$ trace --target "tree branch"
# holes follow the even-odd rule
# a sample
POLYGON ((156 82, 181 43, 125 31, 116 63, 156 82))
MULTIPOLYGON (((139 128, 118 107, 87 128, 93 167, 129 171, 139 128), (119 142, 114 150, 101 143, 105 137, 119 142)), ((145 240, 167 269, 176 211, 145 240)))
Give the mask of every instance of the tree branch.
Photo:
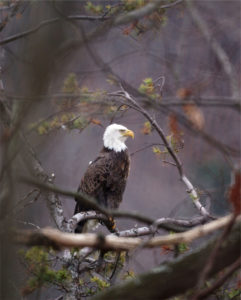
POLYGON ((224 273, 221 277, 216 280, 211 286, 201 291, 198 296, 199 298, 197 299, 203 299, 205 298, 213 292, 224 284, 230 277, 233 273, 241 267, 241 257, 239 257, 232 265, 228 266, 224 273))
MULTIPOLYGON (((173 230, 176 232, 181 232, 185 231, 189 228, 205 223, 206 218, 202 217, 197 217, 190 220, 184 219, 162 218, 155 220, 153 224, 158 228, 162 228, 168 230, 173 230)), ((104 221, 108 221, 108 218, 104 215, 95 211, 89 211, 85 212, 78 213, 71 218, 66 222, 66 232, 73 232, 78 222, 83 221, 94 219, 104 221)), ((118 231, 118 236, 123 237, 134 237, 152 234, 153 230, 149 227, 135 227, 135 228, 119 232, 118 231)))
MULTIPOLYGON (((134 249, 142 244, 143 240, 139 238, 129 238, 110 235, 105 236, 101 234, 94 234, 90 233, 82 234, 65 233, 55 229, 47 228, 36 231, 19 231, 16 237, 16 242, 30 246, 38 245, 51 246, 56 249, 71 248, 93 247, 98 249, 129 250, 134 249)), ((198 226, 195 228, 183 233, 179 233, 163 236, 154 237, 144 244, 144 247, 148 248, 159 247, 163 245, 176 245, 180 243, 190 243, 194 240, 207 235, 225 227, 230 221, 232 218, 232 214, 211 222, 207 224, 198 226)), ((237 218, 236 223, 240 223, 241 216, 237 218)))
POLYGON ((203 216, 208 218, 212 218, 208 211, 204 208, 200 202, 199 196, 198 195, 195 189, 190 181, 186 176, 183 171, 183 168, 181 163, 178 157, 174 151, 166 138, 165 134, 161 128, 157 123, 149 114, 149 113, 134 100, 127 91, 125 91, 122 86, 122 92, 118 92, 119 96, 123 96, 135 107, 137 107, 138 111, 143 114, 157 132, 161 138, 167 150, 174 161, 178 170, 181 179, 188 189, 188 192, 194 204, 199 211, 203 216))
POLYGON ((229 79, 231 87, 231 93, 233 97, 239 97, 240 95, 240 91, 239 84, 237 79, 237 75, 234 70, 233 66, 229 58, 229 57, 223 48, 220 44, 211 33, 207 24, 204 19, 198 11, 194 4, 192 0, 185 0, 185 1, 190 12, 190 14, 195 24, 196 24, 203 36, 210 45, 213 52, 222 66, 225 72, 229 79))
POLYGON ((172 3, 171 3, 164 5, 160 5, 165 1, 161 0, 155 0, 151 2, 150 2, 144 6, 138 9, 137 9, 125 14, 117 16, 113 23, 116 27, 117 26, 129 23, 133 21, 138 20, 150 14, 159 8, 162 9, 164 9, 172 7, 184 1, 182 0, 178 0, 172 3))
MULTIPOLYGON (((110 210, 101 206, 92 198, 84 194, 61 189, 57 187, 52 184, 48 184, 38 181, 34 179, 26 178, 22 178, 21 180, 26 183, 33 185, 39 188, 44 190, 49 191, 55 194, 59 194, 78 199, 80 201, 91 210, 92 209, 98 211, 98 213, 96 212, 84 213, 77 214, 68 221, 63 220, 67 227, 66 231, 71 232, 74 226, 81 220, 88 219, 92 219, 96 218, 99 219, 103 219, 107 216, 117 217, 122 218, 128 218, 136 220, 145 223, 149 225, 157 224, 159 229, 160 228, 167 230, 172 230, 176 232, 185 231, 185 228, 191 227, 201 223, 205 223, 208 219, 204 216, 195 218, 191 220, 179 220, 168 218, 161 218, 156 220, 154 219, 138 213, 130 211, 110 210)), ((146 229, 141 229, 141 232, 147 232, 146 235, 150 232, 146 229)))
POLYGON ((200 291, 203 285, 211 270, 217 256, 217 252, 218 252, 221 246, 225 241, 228 235, 231 231, 233 225, 234 225, 236 217, 235 213, 226 225, 223 232, 217 240, 217 241, 212 250, 203 269, 200 274, 198 282, 193 295, 191 298, 191 300, 196 300, 200 299, 200 291))
MULTIPOLYGON (((47 204, 49 208, 50 212, 51 215, 58 229, 63 230, 64 232, 65 219, 63 214, 63 210, 62 203, 57 194, 52 192, 53 191, 49 191, 46 195, 47 204)), ((53 181, 54 177, 53 176, 49 176, 44 170, 41 164, 37 158, 35 153, 33 149, 24 136, 21 137, 24 139, 25 144, 30 155, 35 175, 35 177, 42 179, 45 181, 47 181, 49 186, 53 186, 53 181)))
MULTIPOLYGON (((116 27, 117 26, 128 23, 132 21, 143 17, 151 13, 158 8, 163 1, 164 0, 158 0, 147 4, 147 5, 139 9, 137 9, 126 14, 122 15, 116 17, 113 23, 116 27)), ((41 22, 36 26, 35 27, 17 34, 11 36, 1 40, 0 45, 4 45, 8 43, 12 42, 18 39, 31 35, 35 33, 42 28, 48 25, 54 24, 58 22, 62 21, 62 18, 53 18, 55 19, 45 20, 41 22)), ((103 21, 111 19, 109 18, 111 17, 105 15, 99 16, 98 16, 73 15, 75 16, 65 16, 66 20, 76 20, 99 21, 103 21)), ((160 8, 168 8, 178 4, 182 2, 184 0, 177 0, 176 2, 161 6, 160 8)))
MULTIPOLYGON (((197 249, 192 252, 187 253, 171 262, 167 263, 148 272, 138 276, 135 279, 127 281, 114 287, 112 287, 94 297, 93 300, 121 300, 123 299, 128 300, 149 299, 147 300, 166 299, 181 294, 194 287, 197 281, 200 272, 216 242, 217 238, 215 238, 200 248, 197 249)), ((226 242, 217 254, 217 257, 209 275, 210 277, 232 264, 240 257, 240 248, 241 238, 240 233, 241 227, 239 222, 232 230, 232 231, 226 242)))
MULTIPOLYGON (((54 24, 58 22, 62 21, 62 18, 53 18, 55 19, 45 20, 41 22, 36 26, 30 29, 17 34, 15 34, 0 41, 0 45, 4 45, 8 43, 12 42, 18 39, 31 35, 35 33, 42 28, 51 24, 54 24)), ((91 16, 77 15, 75 16, 67 16, 65 17, 69 20, 79 20, 98 21, 103 21, 109 19, 109 17, 97 16, 91 16)))

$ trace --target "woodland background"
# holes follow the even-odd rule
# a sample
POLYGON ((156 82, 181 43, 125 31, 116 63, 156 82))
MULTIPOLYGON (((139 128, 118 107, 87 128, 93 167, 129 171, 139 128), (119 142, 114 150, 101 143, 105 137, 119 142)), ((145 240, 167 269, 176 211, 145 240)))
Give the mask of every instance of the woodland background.
MULTIPOLYGON (((232 210, 229 200, 231 177, 240 161, 240 1, 189 1, 122 1, 0 1, 0 22, 1 38, 0 42, 1 86, 0 106, 1 110, 0 144, 1 164, 0 192, 2 228, 1 263, 2 299, 26 299, 53 299, 60 296, 52 286, 28 294, 24 288, 27 276, 23 267, 19 262, 15 247, 9 241, 12 229, 33 229, 32 224, 41 228, 55 225, 44 194, 23 182, 23 178, 33 178, 31 153, 40 160, 44 170, 61 189, 75 192, 89 161, 93 160, 101 148, 104 129, 111 121, 122 124, 135 132, 135 139, 127 142, 131 156, 131 170, 121 210, 134 211, 151 218, 169 217, 178 219, 199 217, 199 212, 194 205, 175 167, 171 164, 172 160, 165 147, 158 145, 163 142, 154 127, 139 111, 129 108, 127 102, 120 108, 119 98, 110 94, 123 88, 152 116, 163 130, 167 139, 181 160, 184 172, 197 190, 202 203, 214 217, 223 217, 232 210), (148 5, 153 4, 153 9, 148 12, 148 5)), ((136 276, 173 257, 173 248, 166 247, 138 250, 128 263, 128 267, 136 276)), ((240 280, 238 276, 217 295, 218 299, 229 299, 240 294, 240 280)), ((66 220, 72 217, 75 203, 73 199, 60 195, 66 220)), ((118 230, 126 230, 142 223, 126 218, 117 219, 118 230)), ((190 247, 189 251, 199 245, 200 241, 190 247)))

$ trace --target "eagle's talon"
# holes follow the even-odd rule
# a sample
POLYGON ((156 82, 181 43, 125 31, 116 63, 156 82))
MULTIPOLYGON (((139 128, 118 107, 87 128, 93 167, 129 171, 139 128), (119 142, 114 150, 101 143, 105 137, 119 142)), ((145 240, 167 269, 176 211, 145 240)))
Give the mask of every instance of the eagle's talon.
POLYGON ((112 217, 108 217, 108 221, 105 222, 105 224, 108 230, 112 233, 116 233, 118 231, 116 225, 115 221, 112 217))

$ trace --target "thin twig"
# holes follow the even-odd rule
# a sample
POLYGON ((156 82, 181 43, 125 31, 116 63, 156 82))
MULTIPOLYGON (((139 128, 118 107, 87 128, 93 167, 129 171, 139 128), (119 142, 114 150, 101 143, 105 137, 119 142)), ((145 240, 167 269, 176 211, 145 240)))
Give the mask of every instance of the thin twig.
POLYGON ((133 21, 138 20, 152 13, 156 10, 160 8, 160 9, 164 9, 172 7, 177 5, 183 2, 183 0, 178 0, 172 3, 161 5, 163 2, 163 0, 157 0, 150 2, 143 7, 137 9, 129 12, 125 14, 117 16, 113 23, 116 26, 122 25, 133 21))
MULTIPOLYGON (((0 45, 4 45, 8 43, 12 42, 18 39, 31 35, 35 33, 40 29, 48 25, 53 24, 54 24, 61 21, 63 19, 61 18, 53 18, 55 19, 45 20, 41 22, 36 26, 30 29, 3 39, 0 41, 0 45)), ((109 19, 109 17, 95 16, 91 16, 77 15, 75 16, 67 16, 66 18, 69 20, 78 20, 97 21, 103 21, 109 19)))
POLYGON ((152 143, 139 149, 131 153, 130 156, 132 156, 139 152, 140 152, 154 146, 164 146, 164 144, 158 143, 152 143))
POLYGON ((240 88, 235 70, 227 54, 224 49, 221 45, 215 38, 215 36, 211 33, 208 25, 195 6, 195 4, 190 0, 185 0, 191 16, 194 22, 195 22, 203 36, 211 47, 212 50, 215 55, 222 66, 224 71, 228 77, 230 82, 232 96, 237 97, 240 95, 240 88))
POLYGON ((206 209, 204 208, 200 202, 200 199, 195 189, 190 181, 186 176, 183 171, 182 163, 181 162, 173 149, 167 139, 162 129, 157 123, 144 108, 140 106, 121 85, 122 90, 122 94, 121 92, 117 92, 117 95, 119 95, 126 98, 129 102, 133 105, 142 113, 155 129, 161 138, 167 150, 173 159, 175 163, 182 181, 187 186, 188 190, 188 192, 194 204, 202 215, 209 218, 213 218, 212 217, 206 209))
POLYGON ((204 283, 210 272, 215 261, 215 258, 222 244, 225 240, 230 232, 234 224, 237 217, 235 214, 231 216, 231 217, 225 226, 223 233, 221 235, 217 241, 209 257, 208 258, 206 263, 200 275, 199 280, 195 289, 195 291, 192 297, 191 296, 191 300, 196 300, 200 299, 199 296, 200 291, 204 283))
POLYGON ((32 226, 39 230, 41 228, 39 226, 33 223, 25 221, 17 220, 17 222, 28 226, 32 226))
POLYGON ((233 273, 241 267, 241 257, 239 257, 233 264, 228 267, 227 268, 224 272, 221 277, 216 280, 211 286, 199 292, 198 299, 203 299, 205 298, 216 290, 224 284, 230 277, 233 273))

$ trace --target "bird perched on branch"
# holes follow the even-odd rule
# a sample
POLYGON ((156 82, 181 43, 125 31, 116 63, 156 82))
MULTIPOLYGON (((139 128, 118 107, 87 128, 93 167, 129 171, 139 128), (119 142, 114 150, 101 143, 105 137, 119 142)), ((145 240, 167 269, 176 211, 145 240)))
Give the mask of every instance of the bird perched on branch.
MULTIPOLYGON (((103 136, 103 141, 104 145, 97 158, 91 162, 81 180, 78 191, 94 198, 99 205, 110 209, 114 209, 118 208, 122 199, 125 188, 130 166, 130 158, 127 147, 125 144, 126 139, 130 137, 134 138, 134 132, 119 124, 111 124, 106 129, 103 136)), ((88 224, 92 221, 80 221, 75 230, 76 233, 86 232, 93 223, 89 227, 88 224)), ((84 205, 77 198, 76 201, 75 214, 81 212, 91 210, 91 208, 84 205)), ((115 226, 114 220, 110 218, 108 229, 114 230, 115 226)))

